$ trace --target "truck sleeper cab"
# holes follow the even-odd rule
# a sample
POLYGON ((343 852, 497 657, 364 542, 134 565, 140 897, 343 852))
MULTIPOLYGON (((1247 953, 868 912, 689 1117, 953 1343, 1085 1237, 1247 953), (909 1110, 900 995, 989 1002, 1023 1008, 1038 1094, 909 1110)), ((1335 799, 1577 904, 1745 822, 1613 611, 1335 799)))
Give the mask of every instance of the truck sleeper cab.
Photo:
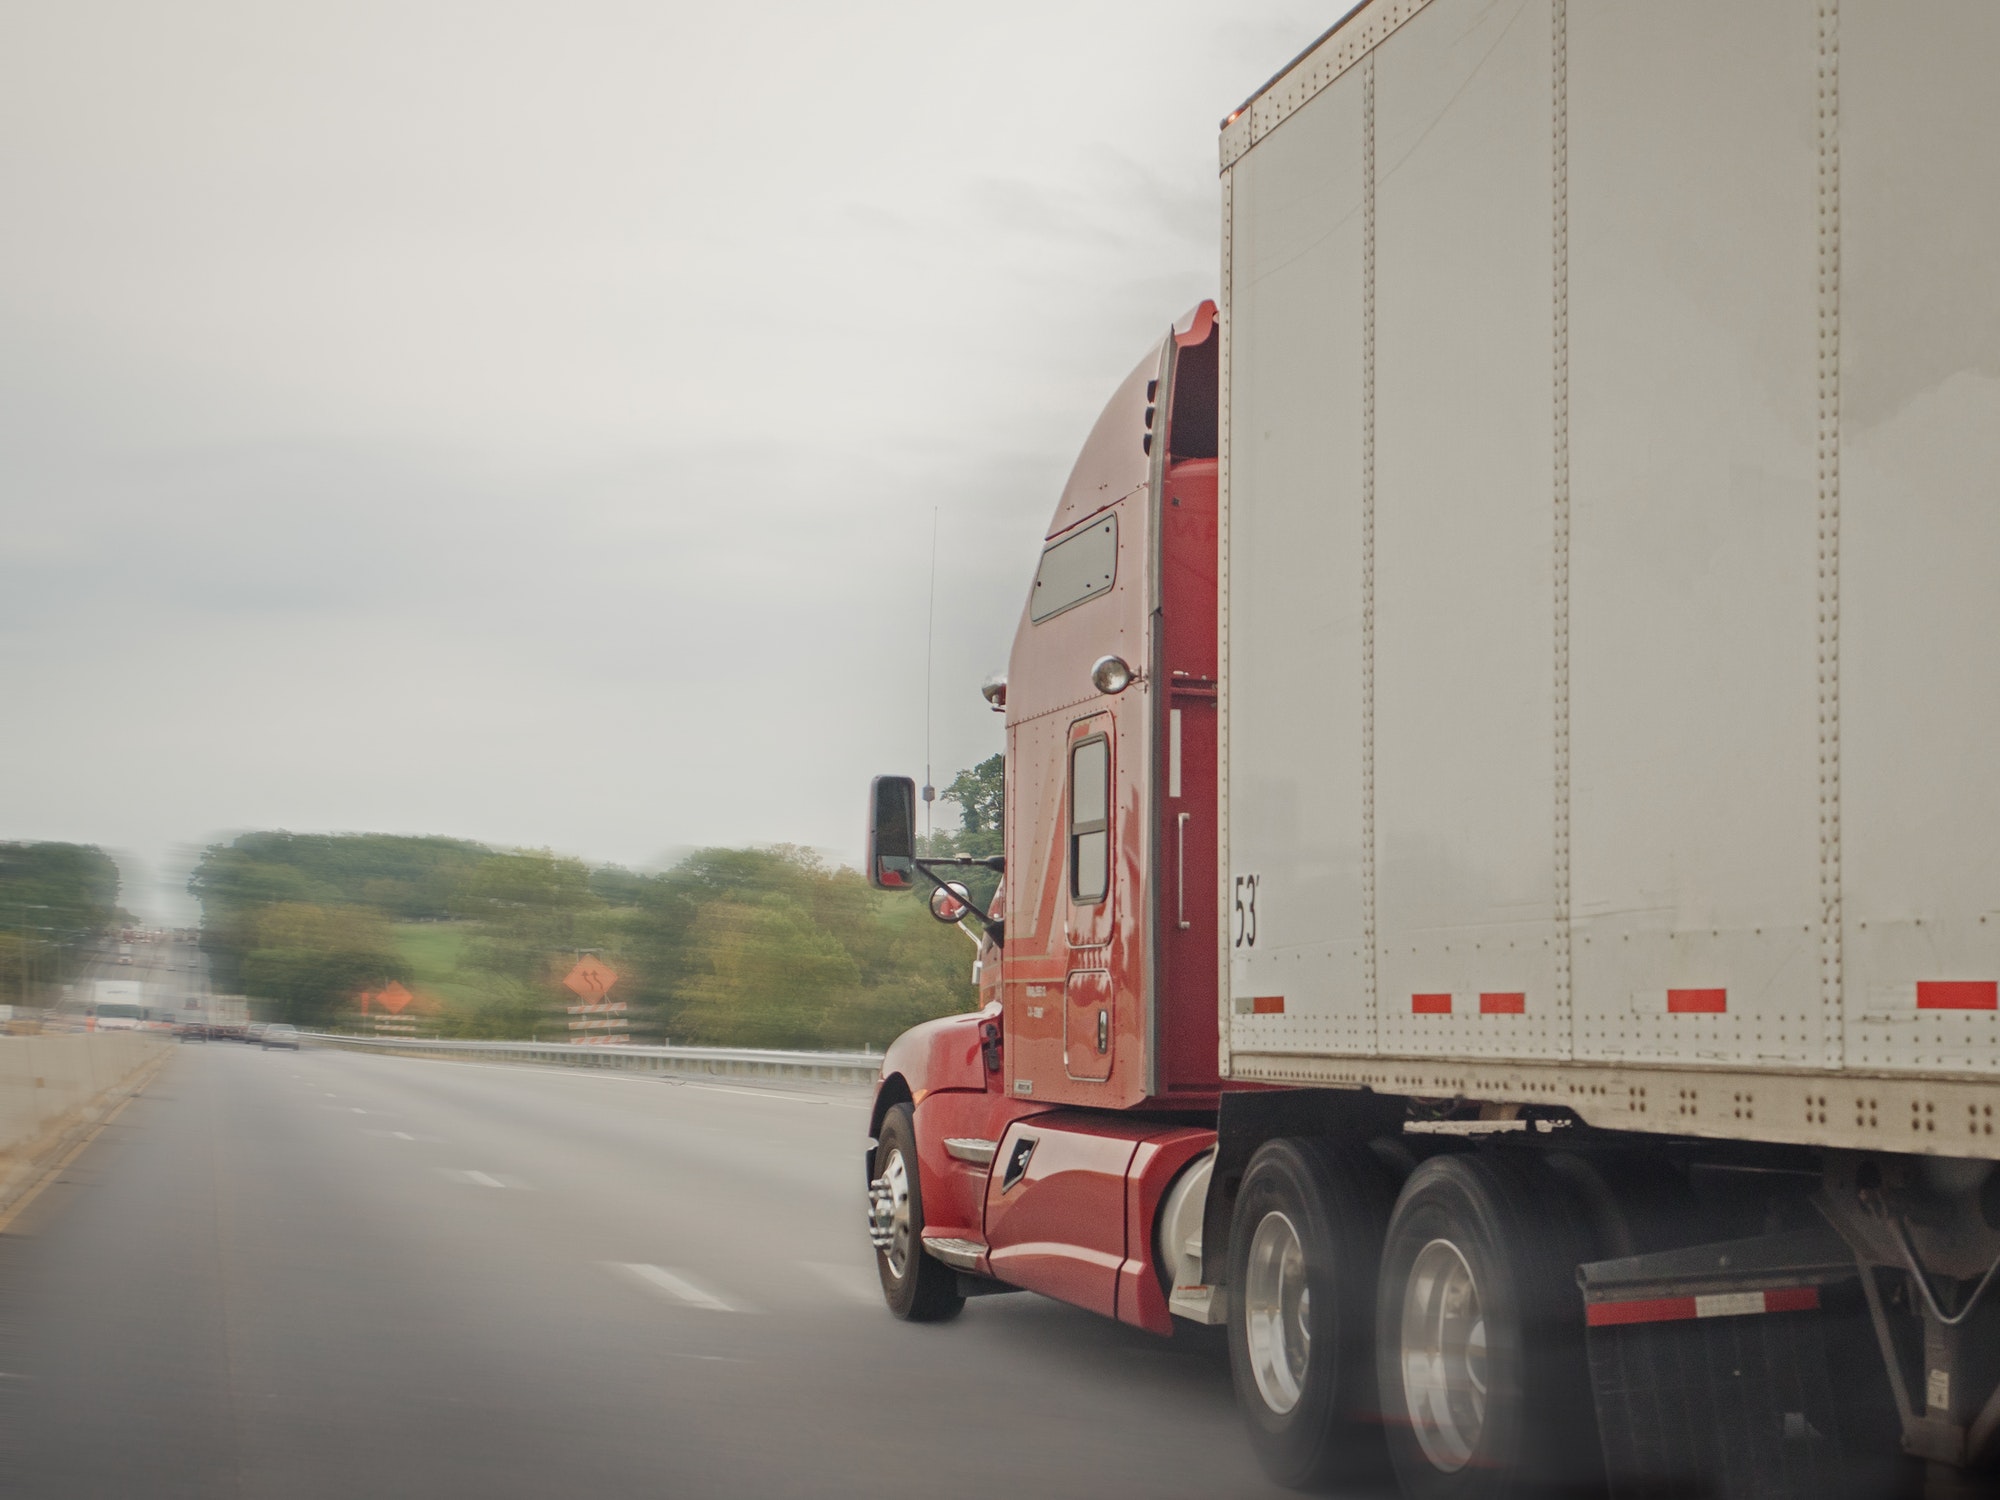
MULTIPOLYGON (((1216 1103, 1215 676, 1216 325, 1214 304, 1205 301, 1176 325, 1119 386, 1086 442, 1051 522, 997 705, 1006 712, 1005 884, 990 915, 1005 931, 981 950, 982 1013, 919 1026, 890 1047, 874 1115, 871 1221, 892 1306, 921 1317, 956 1310, 959 1287, 932 1264, 1046 1294, 1164 1333, 1171 1328, 1150 1230, 1152 1212, 1177 1174, 1212 1146, 1216 1103), (911 1277, 947 1287, 934 1301, 919 1296, 911 1277)), ((879 778, 869 874, 888 889, 914 881, 906 813, 886 840, 879 809, 910 795, 907 781, 879 778)))

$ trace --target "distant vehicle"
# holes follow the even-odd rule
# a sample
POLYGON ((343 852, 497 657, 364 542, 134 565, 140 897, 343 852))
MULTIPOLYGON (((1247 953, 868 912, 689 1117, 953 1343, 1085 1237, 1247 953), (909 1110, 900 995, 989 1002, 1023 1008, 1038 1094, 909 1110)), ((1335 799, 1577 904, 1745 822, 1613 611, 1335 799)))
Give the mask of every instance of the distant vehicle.
POLYGON ((246 1030, 246 1040, 253 1042, 260 1042, 269 1028, 267 1023, 251 1023, 246 1030))
POLYGON ((274 1023, 262 1028, 261 1047, 267 1050, 274 1047, 286 1047, 297 1051, 301 1043, 297 1028, 285 1023, 274 1023))
POLYGON ((132 957, 128 954, 121 954, 117 960, 118 965, 130 966, 133 962, 132 957))
POLYGON ((206 1023, 196 1020, 178 1022, 174 1028, 177 1038, 183 1042, 196 1041, 207 1042, 210 1038, 206 1023))
POLYGON ((92 999, 86 1006, 86 1018, 93 1030, 142 1030, 147 1017, 144 1002, 143 984, 135 980, 100 979, 95 982, 92 999))
POLYGON ((210 995, 205 997, 206 1017, 212 1038, 231 1040, 247 1040, 249 1023, 247 1000, 239 996, 226 996, 210 995))

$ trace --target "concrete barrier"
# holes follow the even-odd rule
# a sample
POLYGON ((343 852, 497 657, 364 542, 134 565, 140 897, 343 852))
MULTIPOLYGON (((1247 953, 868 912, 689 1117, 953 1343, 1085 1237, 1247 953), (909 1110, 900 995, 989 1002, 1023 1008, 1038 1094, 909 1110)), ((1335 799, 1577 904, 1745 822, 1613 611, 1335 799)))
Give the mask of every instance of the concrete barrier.
POLYGON ((172 1044, 158 1034, 117 1031, 92 1033, 0 1036, 0 1211, 37 1179, 45 1166, 89 1132, 146 1080, 148 1069, 168 1056, 172 1044))
POLYGON ((305 1033, 306 1044, 382 1054, 506 1062, 667 1074, 786 1078, 869 1085, 879 1079, 882 1055, 864 1052, 817 1052, 665 1046, 576 1046, 552 1043, 498 1042, 371 1038, 322 1033, 305 1033))

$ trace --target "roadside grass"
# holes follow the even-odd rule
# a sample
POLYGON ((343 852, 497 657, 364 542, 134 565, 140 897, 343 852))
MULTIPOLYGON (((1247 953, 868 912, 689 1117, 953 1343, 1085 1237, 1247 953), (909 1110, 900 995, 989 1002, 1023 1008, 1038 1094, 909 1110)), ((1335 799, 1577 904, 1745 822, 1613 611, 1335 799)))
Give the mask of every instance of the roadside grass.
POLYGON ((472 975, 460 973, 459 965, 466 944, 476 929, 476 924, 460 922, 395 923, 392 929, 397 952, 410 965, 413 975, 413 988, 445 1003, 452 1009, 481 1009, 494 998, 472 975))

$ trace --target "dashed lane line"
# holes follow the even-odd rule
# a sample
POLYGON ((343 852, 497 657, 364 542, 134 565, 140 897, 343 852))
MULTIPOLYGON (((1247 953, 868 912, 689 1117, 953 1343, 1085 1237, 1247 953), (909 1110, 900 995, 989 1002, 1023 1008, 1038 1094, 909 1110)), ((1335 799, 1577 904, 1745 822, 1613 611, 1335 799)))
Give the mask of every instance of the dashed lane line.
POLYGON ((437 1171, 449 1180, 460 1183, 499 1189, 504 1189, 519 1186, 518 1182, 510 1182, 482 1171, 471 1169, 459 1169, 439 1167, 437 1171))
POLYGON ((607 1264, 636 1278, 651 1288, 688 1307, 717 1312, 755 1312, 755 1308, 743 1303, 726 1300, 705 1288, 678 1271, 650 1263, 612 1263, 607 1264))

